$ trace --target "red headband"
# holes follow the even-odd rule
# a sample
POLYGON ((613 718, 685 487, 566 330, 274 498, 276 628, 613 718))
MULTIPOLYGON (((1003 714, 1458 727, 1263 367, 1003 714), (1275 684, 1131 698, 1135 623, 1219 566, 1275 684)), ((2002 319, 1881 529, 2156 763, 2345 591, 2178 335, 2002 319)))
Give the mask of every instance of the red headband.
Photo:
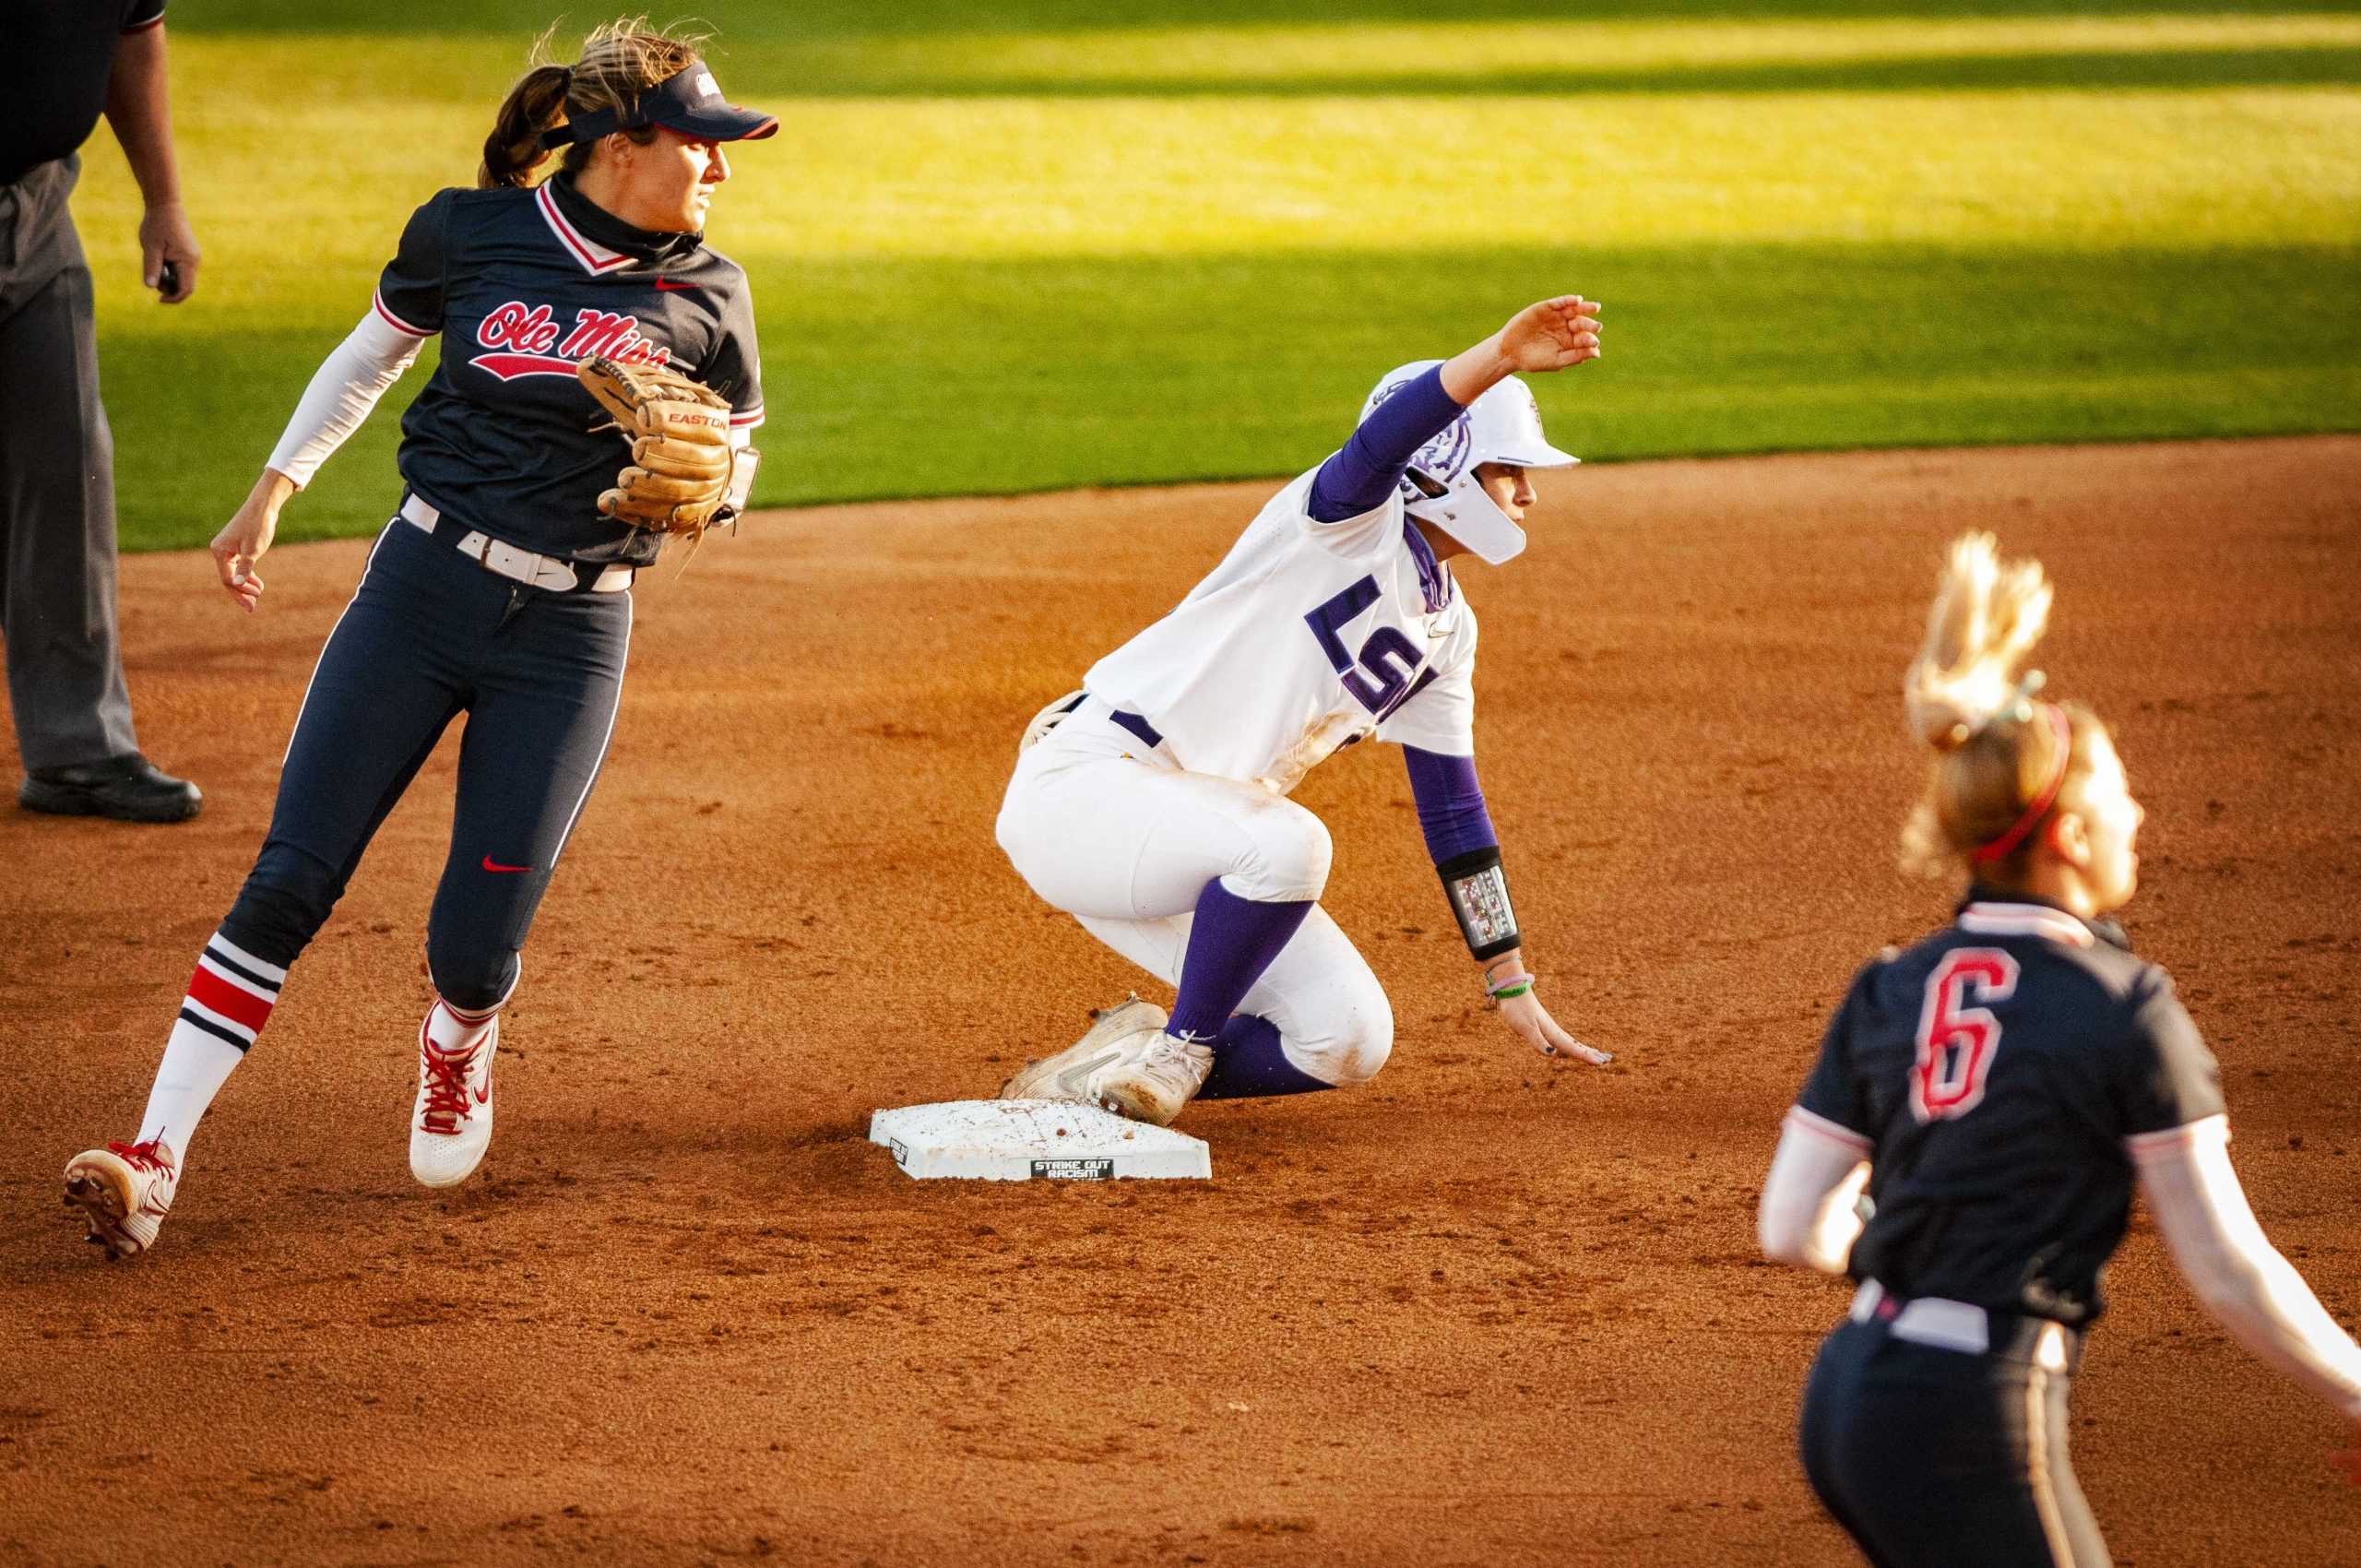
POLYGON ((2064 781, 2070 762, 2071 738, 2070 723, 2061 708, 2046 703, 2041 709, 2048 715, 2058 744, 2058 764, 2047 784, 2006 833, 1974 850, 1972 860, 1979 864, 1997 861, 2010 855, 2050 810, 2064 781))

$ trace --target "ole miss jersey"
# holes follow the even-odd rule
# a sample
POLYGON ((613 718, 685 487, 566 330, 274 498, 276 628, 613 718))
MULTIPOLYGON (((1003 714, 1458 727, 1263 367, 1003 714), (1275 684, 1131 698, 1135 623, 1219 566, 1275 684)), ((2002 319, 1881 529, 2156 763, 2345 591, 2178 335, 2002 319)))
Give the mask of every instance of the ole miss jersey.
POLYGON ((1370 736, 1445 755, 1472 756, 1477 617, 1416 529, 1406 525, 1398 493, 1360 516, 1321 523, 1307 511, 1316 470, 1301 475, 1269 502, 1220 564, 1173 611, 1094 665, 1085 681, 1092 695, 1146 718, 1161 733, 1182 768, 1243 781, 1261 781, 1283 793, 1341 745, 1370 736))
POLYGON ((439 367, 405 415, 397 465, 408 485, 428 502, 493 536, 535 552, 590 562, 651 563, 661 539, 599 516, 596 501, 628 460, 628 446, 575 374, 576 362, 592 355, 666 365, 710 387, 730 403, 734 429, 748 432, 764 419, 755 328, 743 269, 692 234, 642 232, 593 205, 561 173, 536 188, 445 189, 415 212, 379 282, 374 308, 391 326, 418 337, 443 335, 439 367))
POLYGON ((1851 1253, 1851 1273, 1903 1296, 1933 1296, 2082 1325, 2104 1309, 2098 1275, 2124 1235, 2135 1178, 2130 1150, 2224 1111, 2216 1065, 2163 969, 2134 957, 2113 922, 2090 922, 2022 896, 1976 888, 1952 927, 1863 968, 1829 1027, 1820 1057, 1797 1100, 1803 1126, 1853 1145, 1872 1163, 1869 1194, 1875 1210, 1851 1253))

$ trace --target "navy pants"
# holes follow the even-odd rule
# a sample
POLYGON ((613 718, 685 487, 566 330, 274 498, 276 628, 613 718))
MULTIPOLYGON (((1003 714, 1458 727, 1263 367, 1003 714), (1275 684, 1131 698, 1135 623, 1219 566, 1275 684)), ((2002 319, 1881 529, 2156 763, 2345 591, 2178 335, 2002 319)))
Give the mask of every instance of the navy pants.
POLYGON ((1800 1430, 1801 1455, 1810 1485, 1875 1568, 2106 1568, 2111 1561, 2071 1468, 2067 1441, 2070 1368, 2044 1367, 2033 1351, 2038 1324, 2023 1319, 2012 1337, 1987 1353, 1975 1354, 1893 1338, 1882 1319, 1842 1323, 1823 1342, 1806 1387, 1800 1430))
POLYGON ((500 577, 398 517, 378 539, 354 598, 328 636, 295 723, 267 839, 222 929, 231 940, 273 964, 291 966, 327 918, 374 834, 456 716, 465 711, 451 843, 428 923, 427 956, 434 989, 457 1008, 481 1012, 504 1003, 519 974, 519 953, 561 852, 603 763, 619 702, 632 618, 631 592, 555 594, 500 577))

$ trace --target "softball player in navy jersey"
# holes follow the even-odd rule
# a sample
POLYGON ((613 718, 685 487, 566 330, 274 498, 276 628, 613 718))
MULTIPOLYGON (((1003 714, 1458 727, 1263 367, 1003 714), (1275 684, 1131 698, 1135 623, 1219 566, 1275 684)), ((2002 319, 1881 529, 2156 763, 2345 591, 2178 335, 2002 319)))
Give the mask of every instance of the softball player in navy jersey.
POLYGON ((2083 1335, 2104 1310, 2100 1271, 2123 1237, 2136 1182, 2174 1257, 2206 1305, 2242 1343, 2342 1410, 2361 1419, 2361 1352, 2260 1232, 2226 1154, 2229 1133, 2214 1063, 2163 970, 2135 957, 2109 915, 2133 895, 2142 815, 2105 726, 2084 708, 2033 701, 2039 679, 2013 673, 2045 626, 2051 593, 2036 563, 2000 566, 1988 534, 1955 544, 1906 690, 1913 729, 1937 754, 1929 786, 1905 833, 1906 859, 1918 869, 1966 869, 1972 884, 1953 924, 1864 968, 1852 984, 1786 1123, 1761 1204, 1760 1239, 1772 1257, 1858 1279, 1851 1312, 1823 1343, 1805 1393, 1799 1442, 1811 1486, 1872 1563, 1895 1568, 2106 1564, 2109 1557, 2068 1461, 2068 1396, 2083 1335))
MULTIPOLYGON (((284 502, 360 423, 430 336, 444 336, 438 369, 403 419, 400 503, 321 655, 293 728, 268 837, 237 900, 197 961, 136 1139, 81 1154, 65 1170, 66 1198, 112 1256, 146 1250, 170 1205, 199 1117, 267 1020, 290 968, 327 917, 374 834, 454 718, 465 711, 452 841, 427 925, 426 952, 435 998, 421 1027, 410 1168, 430 1187, 460 1182, 481 1160, 491 1135, 497 1015, 520 976, 519 949, 609 747, 630 639, 633 573, 655 559, 661 539, 602 517, 598 504, 630 453, 575 372, 585 356, 668 365, 728 398, 736 445, 763 419, 754 327, 743 271, 701 241, 706 205, 730 171, 722 144, 772 134, 773 118, 728 104, 691 41, 618 23, 590 34, 577 64, 534 68, 503 103, 477 188, 443 190, 412 216, 365 317, 315 375, 254 493, 212 545, 224 588, 250 612, 264 591, 257 567, 284 502), (527 177, 557 146, 566 148, 559 172, 537 187, 527 177)), ((731 502, 742 505, 753 463, 742 449, 731 502)))
POLYGON ((1572 295, 1537 303, 1453 360, 1406 364, 1380 380, 1347 445, 1275 496, 1216 569, 1174 611, 1092 667, 1083 690, 1050 705, 1031 726, 997 822, 997 839, 1031 888, 1119 953, 1179 989, 1171 1014, 1135 998, 1104 1013, 1079 1042, 1009 1079, 1002 1097, 1077 1099, 1166 1124, 1192 1099, 1287 1094, 1363 1083, 1382 1066, 1392 1048, 1392 1010, 1368 964, 1318 903, 1331 863, 1327 829, 1287 794, 1309 769, 1344 745, 1372 736, 1403 745, 1422 827, 1458 921, 1506 1023, 1542 1052, 1607 1061, 1560 1028, 1535 995, 1472 754, 1476 620, 1444 563, 1465 552, 1501 564, 1525 547, 1520 522, 1536 499, 1527 470, 1575 462, 1546 441, 1532 394, 1512 373, 1561 371, 1598 356, 1597 306, 1572 295))

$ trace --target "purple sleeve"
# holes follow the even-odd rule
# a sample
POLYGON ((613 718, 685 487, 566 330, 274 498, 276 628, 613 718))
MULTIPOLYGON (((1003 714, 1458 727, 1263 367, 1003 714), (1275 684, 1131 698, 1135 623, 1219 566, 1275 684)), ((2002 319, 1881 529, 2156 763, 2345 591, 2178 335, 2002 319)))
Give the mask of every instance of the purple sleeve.
POLYGON ((1396 487, 1411 457, 1465 410, 1442 387, 1439 365, 1406 383, 1369 415, 1341 449, 1328 459, 1315 476, 1308 505, 1308 513, 1315 522, 1334 523, 1364 514, 1382 505, 1396 487))
POLYGON ((1488 814, 1472 758, 1438 754, 1405 745, 1404 753, 1419 822, 1432 859, 1438 864, 1472 850, 1498 847, 1498 837, 1488 814))

